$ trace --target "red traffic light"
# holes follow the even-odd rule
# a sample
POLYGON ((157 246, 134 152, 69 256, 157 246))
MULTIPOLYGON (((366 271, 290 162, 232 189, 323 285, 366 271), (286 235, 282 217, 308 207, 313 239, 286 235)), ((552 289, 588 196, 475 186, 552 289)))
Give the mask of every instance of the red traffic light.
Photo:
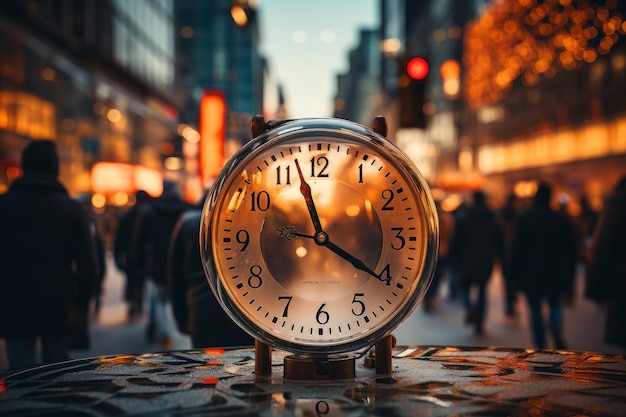
POLYGON ((410 60, 407 64, 406 69, 407 73, 412 79, 417 80, 421 80, 425 78, 428 74, 429 70, 429 66, 427 62, 424 58, 419 57, 415 57, 410 60))

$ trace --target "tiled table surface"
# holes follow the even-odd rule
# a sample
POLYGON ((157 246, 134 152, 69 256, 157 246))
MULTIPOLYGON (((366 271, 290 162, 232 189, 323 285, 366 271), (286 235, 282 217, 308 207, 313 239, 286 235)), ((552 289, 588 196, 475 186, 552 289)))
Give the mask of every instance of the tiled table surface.
POLYGON ((175 416, 360 416, 446 416, 450 415, 501 416, 626 416, 626 357, 619 355, 608 355, 591 352, 545 351, 479 347, 399 346, 394 349, 392 375, 376 375, 373 369, 363 367, 363 360, 357 360, 356 378, 337 381, 291 381, 283 379, 282 364, 286 352, 274 352, 272 356, 273 372, 271 378, 254 375, 254 349, 212 349, 89 358, 38 367, 6 375, 0 379, 0 416, 77 415, 93 416, 144 415, 175 416))

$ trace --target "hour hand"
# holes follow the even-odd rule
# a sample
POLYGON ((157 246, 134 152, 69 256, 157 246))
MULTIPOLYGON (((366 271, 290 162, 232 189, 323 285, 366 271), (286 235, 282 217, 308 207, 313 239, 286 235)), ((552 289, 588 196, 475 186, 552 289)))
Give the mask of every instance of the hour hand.
POLYGON ((323 231, 319 217, 313 200, 312 195, 311 188, 304 178, 301 168, 297 159, 294 160, 297 169, 300 180, 300 191, 304 198, 307 206, 308 211, 313 223, 314 228, 316 233, 320 233, 323 231))
POLYGON ((307 238, 314 239, 315 237, 311 235, 306 235, 298 232, 294 226, 283 226, 274 230, 275 235, 281 237, 285 238, 288 242, 298 237, 303 237, 307 238))

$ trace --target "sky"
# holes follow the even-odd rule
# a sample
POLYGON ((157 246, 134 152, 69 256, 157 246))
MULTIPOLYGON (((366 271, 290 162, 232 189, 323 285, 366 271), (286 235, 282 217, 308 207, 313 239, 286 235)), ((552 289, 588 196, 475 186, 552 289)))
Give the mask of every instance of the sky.
POLYGON ((259 0, 257 4, 260 18, 261 50, 269 62, 271 77, 282 85, 290 118, 321 117, 332 117, 332 102, 336 92, 336 76, 348 70, 348 53, 358 45, 360 29, 373 29, 378 27, 378 0, 259 0))

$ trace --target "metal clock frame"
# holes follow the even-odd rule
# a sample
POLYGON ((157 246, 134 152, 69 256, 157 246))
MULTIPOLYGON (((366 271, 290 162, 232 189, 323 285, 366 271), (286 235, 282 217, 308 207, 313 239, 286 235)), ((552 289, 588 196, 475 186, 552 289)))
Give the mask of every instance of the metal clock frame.
POLYGON ((392 331, 407 319, 421 301, 430 284, 436 263, 438 246, 438 222, 436 210, 428 185, 413 163, 394 145, 386 139, 387 127, 384 117, 376 117, 373 122, 373 130, 347 120, 333 119, 306 119, 265 122, 262 116, 254 116, 251 122, 251 129, 254 139, 249 142, 232 157, 221 171, 210 190, 205 202, 201 223, 200 244, 205 272, 212 290, 221 306, 238 325, 255 338, 256 374, 271 375, 271 346, 278 347, 296 354, 297 360, 289 363, 285 362, 285 373, 287 377, 298 379, 339 379, 353 377, 354 356, 343 354, 376 344, 377 359, 374 363, 378 374, 391 374, 391 363, 392 331), (266 332, 239 310, 222 286, 213 254, 211 228, 221 191, 227 186, 242 164, 251 156, 273 146, 294 134, 302 135, 308 132, 318 134, 347 135, 357 139, 387 158, 393 158, 395 163, 406 176, 406 180, 416 192, 424 211, 427 240, 424 244, 424 255, 421 273, 417 286, 400 312, 376 331, 352 341, 331 347, 302 345, 281 339, 266 332))

